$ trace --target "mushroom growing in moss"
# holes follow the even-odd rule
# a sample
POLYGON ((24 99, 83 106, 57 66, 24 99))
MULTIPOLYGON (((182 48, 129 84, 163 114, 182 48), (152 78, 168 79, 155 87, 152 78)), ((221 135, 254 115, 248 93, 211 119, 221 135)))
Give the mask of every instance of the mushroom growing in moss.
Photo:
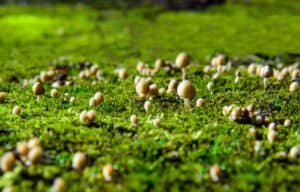
POLYGON ((42 98, 42 96, 45 92, 45 90, 41 83, 39 82, 35 82, 33 86, 32 87, 32 91, 36 96, 37 94, 37 102, 40 102, 42 98))
POLYGON ((268 85, 268 80, 272 75, 273 77, 273 68, 269 65, 267 65, 261 69, 261 76, 262 76, 264 80, 263 79, 264 83, 264 88, 267 89, 268 85))
POLYGON ((128 77, 128 73, 126 68, 122 68, 118 70, 118 73, 119 79, 124 80, 128 77))
POLYGON ((31 148, 28 154, 28 158, 31 163, 31 164, 36 163, 40 161, 43 155, 43 150, 41 146, 35 146, 37 147, 33 147, 32 150, 31 148))
POLYGON ((85 167, 87 160, 86 155, 82 152, 79 152, 75 153, 75 154, 72 161, 72 165, 73 169, 80 170, 81 170, 85 167))
POLYGON ((15 105, 12 111, 13 114, 16 115, 20 115, 22 110, 20 106, 16 105, 16 107, 15 105))
POLYGON ((149 90, 149 81, 145 79, 141 79, 137 84, 136 87, 136 91, 139 96, 146 96, 148 94, 149 90))
POLYGON ((167 92, 168 93, 176 92, 179 82, 175 79, 171 79, 168 85, 167 92))
POLYGON ((24 141, 22 141, 18 143, 17 144, 16 150, 19 156, 23 157, 27 156, 27 155, 29 151, 28 143, 24 141))
POLYGON ((16 160, 14 154, 11 152, 6 152, 1 158, 0 166, 1 166, 2 171, 7 172, 7 171, 11 171, 14 168, 16 160))
POLYGON ((55 98, 58 97, 58 90, 56 89, 52 89, 50 93, 51 97, 55 98))
POLYGON ((216 165, 212 165, 210 168, 210 174, 212 181, 217 182, 221 179, 222 173, 222 171, 220 167, 218 166, 220 165, 214 164, 216 165))
POLYGON ((203 107, 204 106, 206 101, 205 100, 204 98, 200 98, 196 100, 196 106, 199 107, 203 107))
POLYGON ((59 177, 55 179, 51 190, 53 192, 65 192, 66 190, 66 184, 63 178, 59 177))
POLYGON ((0 92, 0 103, 4 101, 6 99, 7 93, 3 92, 0 92))
POLYGON ((195 88, 190 81, 186 80, 183 80, 178 86, 177 90, 177 94, 184 100, 184 105, 185 107, 189 107, 190 105, 190 100, 194 98, 196 94, 196 90, 195 88))
POLYGON ((130 116, 131 125, 132 124, 134 126, 136 126, 138 123, 139 119, 137 115, 133 114, 130 116))
POLYGON ((175 63, 176 67, 180 68, 182 71, 182 80, 186 80, 187 79, 187 75, 186 68, 190 63, 190 57, 187 53, 183 52, 181 54, 180 52, 176 59, 175 63))
POLYGON ((298 92, 296 91, 300 90, 300 86, 299 82, 295 81, 294 81, 290 84, 289 89, 289 91, 292 92, 298 92))
POLYGON ((235 74, 235 78, 234 83, 237 84, 241 76, 241 74, 240 70, 237 70, 235 74))
POLYGON ((105 180, 107 181, 111 181, 113 178, 114 170, 112 165, 111 164, 108 164, 104 165, 102 169, 102 173, 104 177, 105 180))

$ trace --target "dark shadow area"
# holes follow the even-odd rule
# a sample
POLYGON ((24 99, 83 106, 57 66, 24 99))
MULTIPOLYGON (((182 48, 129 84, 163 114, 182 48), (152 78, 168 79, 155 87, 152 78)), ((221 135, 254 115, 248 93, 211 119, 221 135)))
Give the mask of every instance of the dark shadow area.
POLYGON ((179 0, 134 0, 136 1, 128 0, 100 0, 96 1, 92 0, 0 0, 0 4, 18 4, 22 5, 37 4, 45 4, 43 5, 52 4, 57 4, 61 3, 68 4, 88 4, 95 7, 108 8, 114 7, 119 8, 131 8, 139 6, 152 5, 157 5, 162 6, 168 9, 178 10, 187 9, 203 9, 211 5, 220 4, 222 4, 226 2, 226 0, 183 0, 185 1, 179 0))

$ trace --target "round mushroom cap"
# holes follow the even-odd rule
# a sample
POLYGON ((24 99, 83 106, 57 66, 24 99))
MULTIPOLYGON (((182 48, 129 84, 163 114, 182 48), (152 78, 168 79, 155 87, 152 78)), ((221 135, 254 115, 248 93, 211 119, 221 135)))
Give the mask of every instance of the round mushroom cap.
POLYGON ((6 99, 7 93, 3 92, 0 92, 0 102, 2 102, 6 99))
POLYGON ((45 90, 41 83, 40 82, 36 82, 36 84, 35 82, 32 88, 33 93, 37 95, 41 95, 44 94, 45 90))
POLYGON ((142 94, 146 95, 149 91, 149 81, 145 80, 140 80, 138 84, 136 86, 136 91, 138 94, 142 94))
POLYGON ((155 63, 154 69, 158 70, 164 66, 165 64, 164 60, 160 59, 157 59, 155 63))
POLYGON ((176 59, 175 64, 178 68, 184 68, 189 65, 190 61, 190 57, 187 53, 183 52, 179 54, 176 59))
POLYGON ((59 177, 55 179, 52 187, 52 192, 65 192, 66 190, 66 184, 63 178, 59 177))
POLYGON ((7 172, 5 171, 9 171, 13 169, 15 164, 15 157, 13 153, 11 152, 6 152, 1 158, 0 162, 0 166, 2 170, 2 171, 7 172))
POLYGON ((194 98, 196 94, 196 92, 195 88, 190 81, 186 80, 183 80, 179 85, 177 89, 177 93, 180 97, 190 99, 194 98))
POLYGON ((37 147, 33 147, 29 152, 28 154, 28 158, 32 163, 36 163, 37 162, 41 159, 43 155, 43 151, 42 147, 38 146, 37 147))
POLYGON ((261 71, 261 76, 265 78, 269 78, 269 77, 273 76, 273 70, 271 66, 270 65, 266 65, 268 66, 263 67, 261 71))
POLYGON ((296 91, 300 90, 300 84, 296 81, 295 81, 291 83, 289 87, 289 91, 292 92, 298 92, 296 91))

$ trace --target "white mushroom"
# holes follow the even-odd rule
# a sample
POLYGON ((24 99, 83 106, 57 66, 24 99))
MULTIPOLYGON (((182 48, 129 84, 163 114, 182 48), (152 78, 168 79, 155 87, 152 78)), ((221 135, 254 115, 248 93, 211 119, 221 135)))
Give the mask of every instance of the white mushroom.
POLYGON ((186 80, 187 79, 187 75, 186 68, 190 63, 190 57, 187 53, 183 52, 181 54, 180 52, 176 59, 175 63, 176 67, 180 68, 182 71, 182 80, 186 80))
POLYGON ((87 162, 87 160, 86 155, 82 152, 79 152, 75 153, 75 154, 72 161, 72 165, 73 169, 82 170, 85 166, 87 162))
POLYGON ((268 85, 268 80, 272 75, 273 77, 273 69, 270 65, 266 65, 266 66, 262 68, 261 73, 261 75, 264 79, 264 88, 267 89, 268 85))
POLYGON ((184 101, 184 105, 185 107, 189 107, 190 105, 190 100, 194 98, 196 94, 196 90, 195 88, 190 81, 186 80, 184 80, 178 85, 177 92, 178 96, 182 98, 184 101))

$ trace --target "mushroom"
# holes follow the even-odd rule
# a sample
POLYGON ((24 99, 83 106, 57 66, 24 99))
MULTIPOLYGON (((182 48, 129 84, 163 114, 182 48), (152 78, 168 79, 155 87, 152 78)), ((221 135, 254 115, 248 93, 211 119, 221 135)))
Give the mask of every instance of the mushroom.
POLYGON ((28 148, 30 149, 34 147, 38 147, 42 145, 41 144, 40 140, 36 137, 32 138, 28 141, 28 148))
POLYGON ((102 173, 104 177, 105 180, 107 181, 111 181, 113 177, 114 171, 113 166, 111 164, 108 164, 104 165, 102 169, 102 173))
POLYGON ((266 65, 266 66, 262 68, 260 72, 261 72, 261 76, 265 79, 263 81, 264 83, 264 88, 267 89, 268 85, 268 80, 272 75, 273 77, 273 69, 270 65, 266 65))
POLYGON ((296 91, 300 90, 300 86, 299 82, 295 81, 294 81, 290 84, 289 89, 289 91, 292 92, 298 92, 296 91))
POLYGON ((141 79, 137 84, 136 87, 136 91, 139 96, 147 95, 149 91, 149 81, 145 79, 141 79))
POLYGON ((212 82, 208 82, 207 87, 207 88, 209 91, 213 91, 214 85, 214 83, 212 82))
POLYGON ((144 108, 147 113, 150 109, 151 107, 151 102, 150 101, 146 101, 144 104, 144 108))
POLYGON ((175 63, 176 67, 180 68, 182 71, 182 80, 186 80, 187 79, 187 75, 186 68, 190 63, 190 57, 187 53, 183 52, 181 52, 177 57, 175 63))
POLYGON ((298 146, 293 146, 290 150, 288 155, 290 159, 294 160, 295 159, 300 155, 300 147, 298 146))
POLYGON ((256 73, 257 64, 253 63, 251 63, 248 67, 248 73, 252 75, 255 75, 256 73))
POLYGON ((199 107, 203 107, 205 104, 205 99, 204 98, 200 98, 196 100, 196 106, 199 107))
POLYGON ((20 106, 16 105, 16 107, 15 105, 12 111, 13 114, 16 115, 20 115, 22 110, 20 106))
POLYGON ((134 126, 136 126, 138 124, 139 118, 136 116, 138 115, 132 114, 130 117, 131 124, 134 126))
POLYGON ((16 189, 12 186, 8 186, 4 188, 3 187, 2 192, 16 192, 16 189))
POLYGON ((6 99, 7 93, 3 92, 0 92, 0 103, 4 101, 6 99))
POLYGON ((55 98, 58 97, 58 90, 56 89, 52 89, 50 93, 51 97, 55 98))
POLYGON ((37 102, 40 102, 42 98, 43 93, 44 95, 45 90, 41 83, 39 82, 35 82, 33 86, 32 87, 32 91, 36 96, 37 94, 37 102))
POLYGON ((14 154, 11 152, 6 152, 1 158, 0 166, 1 166, 2 171, 7 172, 7 171, 11 171, 14 168, 16 159, 15 158, 14 154))
POLYGON ((212 181, 217 182, 219 181, 222 175, 222 171, 220 167, 218 167, 220 166, 216 164, 210 167, 210 174, 212 181))
POLYGON ((216 68, 220 66, 225 64, 226 60, 225 55, 223 54, 218 54, 218 55, 214 57, 211 61, 211 65, 216 68))
POLYGON ((171 79, 168 85, 167 92, 168 93, 176 92, 179 82, 175 79, 171 79))
POLYGON ((89 114, 88 116, 88 111, 82 111, 79 118, 81 122, 85 124, 89 124, 90 123, 89 114))
POLYGON ((157 84, 151 84, 149 87, 149 94, 153 96, 156 96, 158 93, 158 88, 157 84))
POLYGON ((118 70, 118 75, 121 80, 125 80, 128 76, 128 73, 126 68, 122 68, 118 70))
POLYGON ((237 84, 241 76, 241 74, 240 70, 237 70, 235 74, 235 78, 234 83, 237 84))
POLYGON ((20 141, 22 142, 17 143, 16 150, 19 155, 19 156, 23 157, 27 156, 27 155, 29 151, 28 143, 24 141, 20 141))
POLYGON ((196 92, 195 88, 190 81, 186 80, 184 80, 178 85, 177 89, 177 93, 179 96, 179 97, 183 98, 184 102, 184 106, 187 107, 191 106, 190 105, 190 100, 194 98, 196 94, 196 92))
POLYGON ((51 191, 54 192, 65 192, 66 190, 66 184, 63 178, 59 177, 55 179, 53 184, 52 189, 51 191))
POLYGON ((69 100, 70 103, 74 103, 76 99, 75 96, 71 96, 69 100))
POLYGON ((97 64, 95 64, 91 66, 90 69, 90 74, 92 75, 96 75, 96 73, 97 73, 99 69, 99 65, 97 64))
POLYGON ((156 127, 160 127, 161 122, 160 118, 157 118, 153 120, 153 125, 156 127))
POLYGON ((165 61, 161 59, 157 59, 155 63, 154 70, 153 69, 154 73, 158 73, 159 72, 161 68, 165 66, 165 61))
POLYGON ((95 94, 91 99, 90 97, 89 104, 91 106, 97 106, 101 104, 102 102, 103 104, 104 98, 103 93, 99 91, 95 93, 95 94))
POLYGON ((276 130, 276 126, 277 127, 275 122, 271 122, 268 127, 269 130, 276 130))
POLYGON ((272 129, 268 131, 267 138, 270 144, 272 145, 276 139, 277 137, 277 132, 273 129, 272 129))
POLYGON ((75 153, 75 154, 72 161, 72 165, 73 169, 80 170, 81 170, 85 167, 87 160, 86 155, 82 152, 79 152, 75 153))
POLYGON ((28 154, 28 158, 31 163, 36 163, 41 160, 41 159, 43 155, 43 150, 41 146, 35 146, 37 147, 33 147, 32 150, 31 148, 28 154))
POLYGON ((291 125, 291 120, 290 119, 286 119, 284 122, 284 126, 286 127, 290 127, 291 125))

